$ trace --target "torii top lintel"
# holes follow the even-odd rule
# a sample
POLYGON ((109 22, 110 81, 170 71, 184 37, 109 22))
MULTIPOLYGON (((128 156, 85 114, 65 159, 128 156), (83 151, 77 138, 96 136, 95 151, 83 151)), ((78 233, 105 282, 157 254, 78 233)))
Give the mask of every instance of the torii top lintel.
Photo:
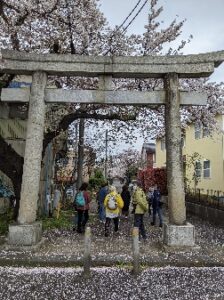
POLYGON ((67 54, 41 54, 21 52, 10 50, 1 50, 2 55, 2 59, 0 62, 0 73, 19 74, 31 74, 36 71, 43 71, 50 75, 67 76, 80 76, 93 77, 101 75, 111 75, 117 78, 163 78, 166 73, 177 73, 180 78, 186 78, 209 77, 213 72, 215 67, 219 66, 224 60, 224 51, 220 51, 200 54, 165 56, 130 56, 118 57, 96 56, 83 56, 67 54))

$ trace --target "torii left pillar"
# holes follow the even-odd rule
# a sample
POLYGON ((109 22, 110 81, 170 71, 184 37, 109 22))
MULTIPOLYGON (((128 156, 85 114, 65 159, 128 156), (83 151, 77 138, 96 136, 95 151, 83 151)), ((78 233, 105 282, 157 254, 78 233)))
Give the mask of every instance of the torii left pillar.
POLYGON ((9 245, 26 246, 34 246, 41 240, 42 234, 42 226, 41 222, 36 221, 37 213, 37 207, 40 177, 42 154, 45 117, 45 108, 44 93, 47 81, 47 73, 38 71, 33 73, 32 79, 31 96, 30 94, 29 108, 27 132, 26 141, 24 161, 21 193, 18 220, 18 224, 9 226, 9 237, 8 241, 9 245))

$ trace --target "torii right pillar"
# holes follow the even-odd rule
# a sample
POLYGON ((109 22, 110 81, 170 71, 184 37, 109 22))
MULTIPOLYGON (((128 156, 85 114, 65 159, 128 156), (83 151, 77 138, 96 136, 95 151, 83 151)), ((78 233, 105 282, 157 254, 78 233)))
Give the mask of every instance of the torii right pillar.
POLYGON ((168 198, 169 218, 169 222, 164 224, 163 229, 163 243, 169 246, 195 246, 195 233, 194 226, 186 222, 186 211, 185 200, 184 183, 182 159, 181 138, 180 106, 180 96, 178 74, 174 73, 168 73, 164 80, 164 86, 166 93, 165 119, 166 135, 166 155, 167 177, 168 198))

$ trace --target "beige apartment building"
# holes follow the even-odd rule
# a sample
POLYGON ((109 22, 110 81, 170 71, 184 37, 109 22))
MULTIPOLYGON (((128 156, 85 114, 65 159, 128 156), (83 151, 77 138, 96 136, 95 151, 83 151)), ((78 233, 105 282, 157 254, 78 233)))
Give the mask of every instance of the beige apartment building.
MULTIPOLYGON (((210 135, 207 129, 201 127, 200 125, 192 124, 186 129, 182 145, 182 152, 184 173, 187 187, 200 189, 202 194, 216 195, 218 193, 222 195, 224 191, 224 115, 220 115, 216 117, 219 128, 219 130, 210 135)), ((166 157, 165 138, 156 140, 156 167, 162 167, 166 166, 166 157)))

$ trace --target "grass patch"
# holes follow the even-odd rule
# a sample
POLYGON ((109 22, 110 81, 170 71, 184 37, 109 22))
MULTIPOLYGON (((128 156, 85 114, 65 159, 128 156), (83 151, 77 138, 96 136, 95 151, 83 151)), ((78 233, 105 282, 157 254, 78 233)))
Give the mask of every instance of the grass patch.
POLYGON ((41 219, 43 227, 43 230, 52 229, 56 229, 54 228, 61 229, 69 229, 73 225, 73 221, 74 211, 72 210, 67 210, 65 211, 61 211, 58 219, 55 217, 45 217, 41 219))

